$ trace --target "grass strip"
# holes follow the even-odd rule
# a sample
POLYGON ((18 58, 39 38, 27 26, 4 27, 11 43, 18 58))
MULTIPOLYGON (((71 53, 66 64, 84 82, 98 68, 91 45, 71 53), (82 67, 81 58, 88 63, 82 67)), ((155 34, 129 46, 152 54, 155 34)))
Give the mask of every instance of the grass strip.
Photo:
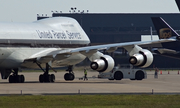
POLYGON ((44 95, 46 96, 40 95, 35 96, 31 95, 13 95, 9 96, 1 96, 0 99, 0 107, 3 108, 180 108, 180 95, 44 95))

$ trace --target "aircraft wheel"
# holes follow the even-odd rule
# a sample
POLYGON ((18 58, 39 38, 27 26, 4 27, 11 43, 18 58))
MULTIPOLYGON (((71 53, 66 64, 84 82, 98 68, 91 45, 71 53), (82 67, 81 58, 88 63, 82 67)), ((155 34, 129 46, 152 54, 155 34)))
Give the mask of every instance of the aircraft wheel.
POLYGON ((51 82, 51 77, 48 73, 48 75, 45 75, 45 80, 46 78, 45 82, 51 82))
POLYGON ((74 80, 75 77, 74 74, 70 73, 69 76, 69 80, 72 80, 70 81, 74 80))
POLYGON ((69 73, 67 73, 64 75, 64 78, 67 82, 69 79, 69 73))
POLYGON ((20 75, 21 79, 21 83, 24 83, 25 79, 24 75, 20 75))
POLYGON ((13 83, 14 81, 14 76, 10 75, 9 78, 9 83, 13 83))
POLYGON ((53 74, 50 75, 51 79, 51 82, 55 82, 55 75, 53 74))
POLYGON ((44 82, 54 82, 55 80, 55 75, 53 74, 49 75, 51 74, 41 74, 39 77, 39 82, 43 83, 44 82))
POLYGON ((24 75, 18 75, 13 77, 17 78, 16 79, 16 81, 14 82, 20 83, 24 83, 25 77, 24 79, 24 75))
POLYGON ((17 83, 21 83, 21 79, 20 75, 13 76, 15 77, 15 82, 17 83))
POLYGON ((10 75, 9 78, 9 83, 24 83, 25 80, 24 75, 10 75))
POLYGON ((42 82, 40 83, 44 82, 44 75, 41 74, 39 77, 39 82, 42 82))

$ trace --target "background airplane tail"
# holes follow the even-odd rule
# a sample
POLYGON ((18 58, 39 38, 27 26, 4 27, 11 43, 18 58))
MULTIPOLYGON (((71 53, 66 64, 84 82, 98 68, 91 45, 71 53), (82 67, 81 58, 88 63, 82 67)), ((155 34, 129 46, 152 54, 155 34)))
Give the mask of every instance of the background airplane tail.
POLYGON ((175 0, 177 5, 180 11, 180 0, 175 0))
POLYGON ((159 17, 153 17, 151 18, 155 28, 159 37, 159 39, 166 39, 175 37, 175 38, 179 37, 179 35, 168 23, 163 20, 163 18, 159 17))

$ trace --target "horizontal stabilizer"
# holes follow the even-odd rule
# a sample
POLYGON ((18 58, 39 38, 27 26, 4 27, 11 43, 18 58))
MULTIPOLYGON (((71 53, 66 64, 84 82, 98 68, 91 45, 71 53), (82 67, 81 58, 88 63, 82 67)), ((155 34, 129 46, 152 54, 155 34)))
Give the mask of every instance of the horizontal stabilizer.
POLYGON ((178 51, 169 49, 163 48, 155 48, 151 50, 154 50, 152 51, 158 54, 177 54, 177 52, 178 51))

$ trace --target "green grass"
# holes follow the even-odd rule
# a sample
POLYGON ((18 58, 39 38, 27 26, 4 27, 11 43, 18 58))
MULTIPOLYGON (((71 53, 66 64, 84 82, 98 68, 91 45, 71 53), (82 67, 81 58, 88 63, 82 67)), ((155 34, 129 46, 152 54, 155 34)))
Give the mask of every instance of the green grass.
POLYGON ((180 95, 65 95, 45 96, 39 95, 37 96, 13 95, 11 96, 0 96, 0 108, 180 108, 180 95))

